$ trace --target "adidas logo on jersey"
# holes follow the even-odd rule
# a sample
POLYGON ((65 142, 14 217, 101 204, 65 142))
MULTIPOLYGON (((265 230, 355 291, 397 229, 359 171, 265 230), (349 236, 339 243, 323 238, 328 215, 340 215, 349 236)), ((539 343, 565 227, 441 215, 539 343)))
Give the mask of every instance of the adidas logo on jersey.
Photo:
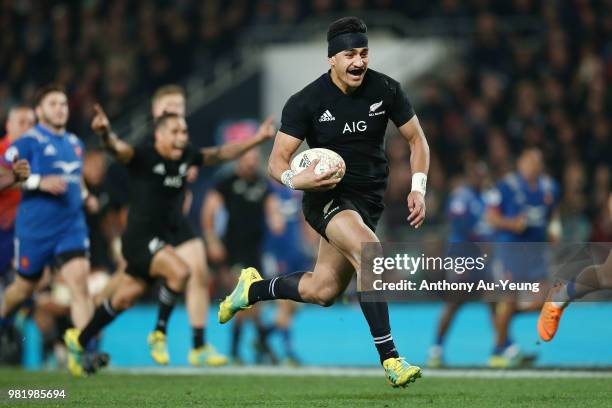
POLYGON ((166 244, 165 242, 157 237, 154 237, 148 244, 149 253, 154 254, 164 247, 166 244))
POLYGON ((53 156, 57 154, 56 150, 53 145, 50 145, 50 144, 46 146, 43 152, 43 155, 46 156, 53 156))
POLYGON ((162 163, 158 163, 158 164, 154 166, 152 170, 154 174, 164 175, 166 174, 166 170, 164 164, 162 163))
POLYGON ((334 121, 335 119, 335 118, 328 109, 320 116, 319 121, 320 122, 325 122, 334 121))

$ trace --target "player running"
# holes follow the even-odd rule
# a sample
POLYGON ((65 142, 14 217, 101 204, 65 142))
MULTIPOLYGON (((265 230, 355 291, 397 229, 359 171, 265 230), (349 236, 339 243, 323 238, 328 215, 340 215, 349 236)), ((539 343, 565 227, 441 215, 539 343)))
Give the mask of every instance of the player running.
MULTIPOLYGON (((298 271, 306 271, 312 268, 313 258, 308 252, 307 247, 314 249, 314 245, 318 240, 318 235, 305 221, 301 212, 301 203, 303 192, 296 190, 292 190, 281 184, 274 182, 271 188, 280 201, 280 210, 286 221, 284 230, 280 235, 268 230, 267 237, 265 242, 264 269, 269 278, 280 276, 298 271)), ((284 355, 284 363, 291 366, 298 366, 300 361, 294 349, 292 339, 292 328, 295 315, 300 305, 288 300, 277 300, 274 323, 265 328, 264 335, 269 337, 276 333, 281 337, 284 355)))
MULTIPOLYGON (((163 279, 160 295, 160 319, 165 326, 173 309, 176 299, 185 289, 189 278, 190 264, 183 251, 184 245, 194 240, 195 236, 190 226, 181 213, 182 199, 185 188, 185 180, 189 166, 208 166, 235 159, 251 148, 273 137, 275 133, 270 118, 263 123, 255 136, 243 142, 198 150, 188 143, 187 125, 184 116, 166 112, 156 120, 154 142, 146 141, 141 145, 133 146, 121 140, 111 131, 109 122, 101 108, 96 106, 97 115, 92 126, 107 149, 129 169, 131 183, 130 188, 128 224, 122 239, 122 249, 127 265, 126 271, 112 296, 104 301, 96 310, 92 319, 83 330, 71 329, 66 332, 65 341, 70 354, 76 360, 80 359, 85 344, 121 312, 129 308, 144 292, 147 286, 158 278, 163 279)), ((75 375, 79 375, 78 371, 70 371, 75 375)))
MULTIPOLYGON (((322 237, 314 272, 299 272, 263 281, 257 270, 250 268, 243 270, 236 288, 220 305, 219 322, 226 323, 239 311, 263 300, 285 299, 328 306, 345 290, 355 272, 361 273, 361 245, 365 242, 380 242, 374 232, 383 209, 383 194, 386 187, 388 170, 384 147, 384 138, 388 120, 392 120, 411 147, 411 165, 413 173, 413 187, 407 198, 410 224, 417 229, 425 219, 424 193, 429 162, 429 148, 413 108, 398 82, 383 74, 368 69, 368 48, 367 27, 363 21, 354 17, 344 17, 331 24, 327 33, 329 62, 331 69, 289 99, 283 110, 282 121, 269 161, 269 173, 273 178, 294 189, 304 190, 303 209, 306 220, 322 237), (345 170, 339 166, 317 176, 314 172, 316 161, 306 170, 296 175, 289 167, 290 159, 305 139, 311 148, 328 148, 338 153, 346 162, 346 174, 340 182, 334 175, 345 170)), ((404 386, 420 377, 421 369, 400 358, 391 336, 387 303, 360 301, 387 378, 394 387, 404 386)))
MULTIPOLYGON (((17 208, 21 195, 19 189, 14 189, 0 194, 0 244, 0 275, 5 272, 13 252, 12 248, 13 244, 14 221, 16 214, 17 208), (4 258, 6 253, 7 259, 4 258)), ((33 110, 29 106, 19 105, 11 108, 8 113, 8 117, 6 123, 6 134, 0 142, 0 157, 4 156, 5 152, 12 143, 35 124, 35 118, 33 110)), ((29 163, 23 159, 6 166, 0 166, 0 190, 3 190, 16 184, 17 182, 25 180, 29 175, 29 163)))
MULTIPOLYGON (((16 279, 5 291, 0 310, 0 319, 7 319, 16 311, 20 304, 32 295, 45 267, 55 263, 71 293, 71 317, 75 327, 83 327, 92 316, 93 304, 88 292, 87 279, 89 272, 88 250, 89 242, 83 207, 83 196, 81 171, 82 165, 83 144, 76 135, 67 132, 65 128, 69 113, 67 95, 61 87, 47 86, 38 91, 35 110, 39 123, 14 142, 5 153, 5 159, 10 163, 17 157, 29 160, 33 172, 24 184, 24 193, 18 209, 15 226, 17 273, 16 279)), ((83 371, 77 361, 69 359, 68 363, 72 370, 83 371)))
MULTIPOLYGON (((202 239, 193 235, 189 240, 181 244, 177 251, 189 267, 189 277, 185 291, 185 297, 186 307, 192 331, 192 347, 187 358, 191 365, 198 366, 206 365, 219 366, 227 363, 227 357, 217 352, 214 347, 206 342, 206 327, 210 303, 208 266, 206 260, 206 255, 202 239)), ((165 113, 173 113, 185 117, 186 109, 186 96, 182 87, 170 84, 158 88, 153 95, 151 105, 151 112, 154 119, 161 117, 165 113)), ((161 305, 169 299, 162 288, 159 294, 160 306, 155 328, 149 335, 147 340, 151 355, 155 362, 163 365, 168 364, 170 357, 167 347, 165 307, 161 305)), ((110 296, 116 289, 123 273, 114 274, 104 292, 110 296)), ((195 181, 198 171, 197 166, 189 166, 187 170, 186 181, 191 182, 195 181)))
MULTIPOLYGON (((481 256, 481 250, 476 243, 487 242, 492 238, 493 230, 485 219, 486 209, 485 196, 490 183, 486 165, 481 162, 468 161, 464 167, 465 181, 451 192, 448 205, 447 214, 449 222, 448 244, 452 255, 476 257, 481 256)), ((445 300, 445 304, 437 326, 435 344, 431 346, 429 351, 428 368, 438 368, 444 366, 444 345, 449 329, 459 310, 467 301, 478 300, 478 296, 463 293, 453 295, 445 300)), ((486 269, 480 273, 473 271, 458 276, 453 270, 448 275, 448 280, 467 280, 471 282, 477 282, 481 279, 486 279, 488 274, 486 269)), ((494 324, 494 304, 490 304, 494 324)))
MULTIPOLYGON (((523 150, 517 160, 517 171, 506 175, 487 196, 487 220, 495 230, 494 239, 500 244, 495 247, 495 262, 493 274, 501 278, 508 278, 515 282, 544 282, 548 277, 548 253, 540 246, 535 249, 521 251, 521 256, 517 256, 517 246, 511 244, 522 243, 545 242, 552 238, 550 224, 557 219, 558 186, 554 180, 543 172, 543 160, 541 151, 537 148, 530 147, 523 150)), ((493 368, 503 368, 514 367, 529 361, 509 335, 511 321, 518 310, 517 297, 508 296, 508 300, 498 303, 496 309, 496 343, 488 364, 493 368)), ((539 309, 542 301, 532 303, 521 311, 534 311, 539 309)), ((527 244, 521 248, 529 248, 527 244)))
MULTIPOLYGON (((260 154, 258 149, 252 149, 238 160, 234 169, 216 182, 207 193, 201 210, 202 229, 206 237, 208 254, 211 262, 218 265, 218 271, 222 281, 228 282, 224 287, 232 287, 236 280, 235 272, 251 265, 259 266, 262 261, 266 226, 276 234, 281 234, 285 227, 285 221, 281 212, 277 196, 272 192, 268 178, 260 172, 260 154), (218 232, 218 223, 219 215, 224 208, 226 221, 222 237, 218 232)), ((257 345, 262 347, 257 347, 256 361, 260 362, 266 354, 271 356, 271 350, 265 346, 264 326, 258 308, 252 308, 249 313, 234 321, 231 339, 231 356, 234 364, 242 364, 239 349, 245 320, 252 320, 258 333, 257 345)))
MULTIPOLYGON (((590 266, 585 268, 576 276, 565 283, 560 283, 552 288, 541 310, 537 325, 537 330, 540 337, 545 341, 551 341, 554 337, 559 327, 559 323, 565 308, 575 300, 583 297, 591 293, 601 290, 608 290, 612 289, 612 251, 603 264, 590 266)), ((612 218, 612 194, 609 195, 608 202, 608 210, 612 218)))

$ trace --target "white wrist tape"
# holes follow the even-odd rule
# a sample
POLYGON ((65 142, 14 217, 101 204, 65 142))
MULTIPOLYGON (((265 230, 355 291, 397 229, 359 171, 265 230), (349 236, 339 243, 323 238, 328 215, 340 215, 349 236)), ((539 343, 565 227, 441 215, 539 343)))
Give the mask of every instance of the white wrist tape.
POLYGON ((417 191, 425 195, 426 191, 427 175, 423 173, 419 172, 412 174, 412 186, 411 191, 417 191))
POLYGON ((26 190, 37 190, 39 187, 41 180, 41 176, 38 174, 31 174, 26 180, 23 184, 23 188, 26 190))
POLYGON ((296 175, 295 171, 289 169, 285 171, 284 171, 281 176, 281 182, 286 186, 292 189, 296 189, 295 188, 292 182, 292 178, 296 175))

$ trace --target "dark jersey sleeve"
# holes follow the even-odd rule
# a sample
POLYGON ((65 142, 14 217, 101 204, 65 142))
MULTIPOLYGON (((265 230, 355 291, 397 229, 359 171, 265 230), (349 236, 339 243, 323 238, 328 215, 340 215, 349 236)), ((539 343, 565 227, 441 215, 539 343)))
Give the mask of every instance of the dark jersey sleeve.
POLYGON ((188 144, 185 150, 185 156, 190 165, 194 165, 199 167, 203 165, 203 156, 201 152, 195 147, 191 144, 188 144))
POLYGON ((296 138, 304 140, 311 126, 311 123, 308 111, 305 107, 302 100, 303 98, 296 94, 289 98, 284 107, 282 113, 280 131, 296 138))
POLYGON ((394 97, 393 104, 390 111, 390 118, 398 128, 407 123, 415 114, 414 110, 408 98, 402 89, 399 83, 395 82, 395 93, 394 97))

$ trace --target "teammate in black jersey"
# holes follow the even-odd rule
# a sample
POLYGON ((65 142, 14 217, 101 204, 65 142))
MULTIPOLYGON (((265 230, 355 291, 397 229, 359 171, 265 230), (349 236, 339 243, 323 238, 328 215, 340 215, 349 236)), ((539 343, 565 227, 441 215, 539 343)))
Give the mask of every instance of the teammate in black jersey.
MULTIPOLYGON (((188 265, 190 274, 185 291, 185 302, 192 333, 192 347, 188 355, 188 360, 191 365, 198 366, 206 365, 219 366, 227 363, 227 357, 216 351, 212 345, 206 341, 206 326, 210 304, 209 293, 209 278, 203 241, 200 237, 193 237, 176 248, 177 252, 185 261, 188 265)), ((151 101, 151 114, 154 119, 158 118, 165 112, 185 116, 186 110, 186 97, 184 89, 178 85, 171 84, 162 86, 155 91, 151 101)), ((167 320, 164 310, 164 305, 169 299, 162 287, 159 294, 160 306, 155 328, 148 336, 147 341, 151 355, 155 362, 159 364, 167 364, 170 359, 166 339, 167 320)), ((112 276, 111 280, 105 289, 103 298, 111 296, 116 290, 121 279, 122 272, 112 276)), ((186 182, 193 182, 197 178, 198 166, 190 166, 187 170, 186 182)), ((96 121, 108 121, 103 112, 94 118, 93 123, 96 127, 96 121)), ((191 192, 185 190, 185 202, 191 192)))
MULTIPOLYGON (((118 160, 127 166, 131 178, 130 188, 128 226, 122 240, 122 250, 127 263, 126 273, 112 296, 97 308, 92 319, 82 331, 71 329, 66 332, 65 340, 69 350, 76 359, 80 359, 83 345, 116 317, 118 313, 130 307, 137 298, 142 295, 149 283, 158 278, 163 279, 162 296, 164 301, 160 304, 160 314, 165 322, 173 309, 175 298, 184 291, 189 277, 189 264, 178 251, 181 245, 196 237, 181 213, 182 198, 188 166, 213 165, 223 161, 235 159, 251 148, 273 137, 274 129, 269 118, 262 124, 255 136, 243 142, 197 150, 188 143, 187 125, 183 116, 166 112, 155 121, 155 139, 134 147, 119 139, 111 131, 107 119, 94 128, 101 137, 106 148, 111 151, 118 160)), ((101 107, 97 107, 98 114, 102 117, 101 107)))
MULTIPOLYGON (((411 147, 411 165, 413 173, 413 188, 407 199, 409 223, 417 229, 425 219, 424 193, 429 161, 429 148, 414 111, 398 82, 383 74, 368 69, 368 45, 366 24, 356 17, 345 17, 331 24, 327 34, 330 70, 290 98, 283 109, 281 128, 277 135, 269 163, 269 175, 292 188, 304 190, 303 209, 306 220, 322 237, 314 272, 300 272, 265 281, 254 268, 244 269, 235 291, 220 306, 219 321, 224 324, 238 311, 262 300, 285 299, 328 306, 345 290, 356 270, 360 274, 361 243, 379 241, 374 232, 383 209, 382 198, 386 186, 388 169, 384 149, 384 137, 388 119, 392 120, 411 147), (331 149, 341 155, 346 164, 346 173, 341 182, 332 176, 343 168, 334 168, 319 176, 314 173, 315 163, 296 176, 289 168, 290 159, 305 139, 311 149, 318 147, 331 149)), ((400 358, 391 338, 387 304, 383 302, 360 302, 388 379, 393 386, 404 386, 420 376, 420 368, 409 364, 400 358)))

